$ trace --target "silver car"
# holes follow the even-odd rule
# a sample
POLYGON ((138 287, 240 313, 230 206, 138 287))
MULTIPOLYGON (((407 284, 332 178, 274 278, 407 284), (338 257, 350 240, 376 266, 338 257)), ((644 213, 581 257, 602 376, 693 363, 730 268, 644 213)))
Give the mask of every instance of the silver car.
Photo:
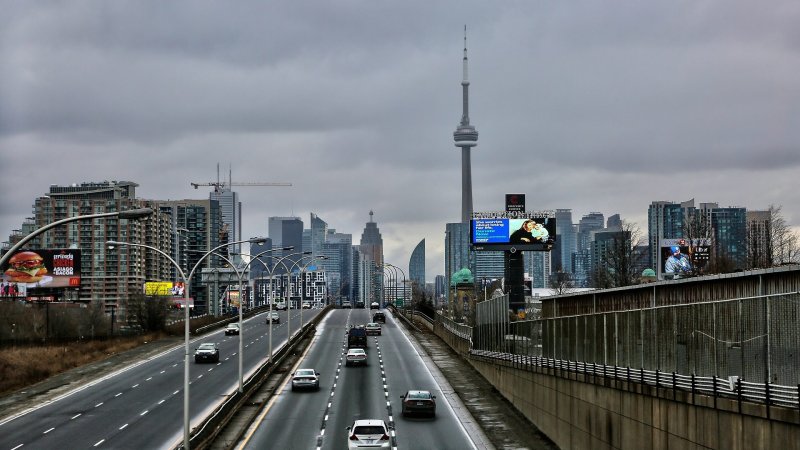
POLYGON ((310 389, 319 390, 319 376, 320 374, 313 369, 299 369, 292 375, 292 391, 303 389, 310 389))

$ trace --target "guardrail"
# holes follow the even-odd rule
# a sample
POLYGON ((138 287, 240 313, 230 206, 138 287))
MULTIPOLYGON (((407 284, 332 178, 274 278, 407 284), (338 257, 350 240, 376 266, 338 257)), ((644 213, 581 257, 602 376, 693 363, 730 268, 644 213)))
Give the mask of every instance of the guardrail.
MULTIPOLYGON (((479 359, 505 362, 523 370, 550 369, 578 373, 673 389, 673 395, 679 390, 719 397, 738 399, 740 413, 744 401, 791 408, 800 409, 800 385, 792 386, 747 382, 738 377, 722 378, 714 376, 709 377, 636 369, 581 362, 560 360, 541 357, 472 349, 470 355, 479 359)), ((767 407, 767 418, 770 413, 767 407)), ((694 395, 691 400, 694 404, 694 395)))

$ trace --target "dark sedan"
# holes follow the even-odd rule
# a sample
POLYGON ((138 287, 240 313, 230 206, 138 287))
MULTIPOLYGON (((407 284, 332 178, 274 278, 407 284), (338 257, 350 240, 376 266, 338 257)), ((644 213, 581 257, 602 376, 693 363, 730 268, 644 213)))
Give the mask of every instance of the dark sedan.
POLYGON ((428 415, 435 418, 436 408, 435 396, 429 391, 419 390, 410 390, 400 397, 402 400, 402 416, 408 416, 414 414, 428 415))

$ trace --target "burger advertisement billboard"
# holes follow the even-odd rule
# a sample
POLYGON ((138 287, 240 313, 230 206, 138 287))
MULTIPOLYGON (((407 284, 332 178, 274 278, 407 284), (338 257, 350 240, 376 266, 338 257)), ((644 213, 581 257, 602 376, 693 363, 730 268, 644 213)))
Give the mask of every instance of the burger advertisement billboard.
POLYGON ((47 288, 80 287, 80 249, 68 249, 38 250, 24 250, 15 252, 1 268, 3 281, 25 285, 26 289, 47 288))

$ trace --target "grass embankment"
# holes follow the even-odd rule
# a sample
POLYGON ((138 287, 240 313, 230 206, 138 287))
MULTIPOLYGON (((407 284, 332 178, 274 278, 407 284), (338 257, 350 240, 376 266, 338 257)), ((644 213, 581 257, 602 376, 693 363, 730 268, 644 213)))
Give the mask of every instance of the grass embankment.
POLYGON ((163 337, 163 333, 153 333, 145 335, 103 340, 73 342, 57 345, 6 347, 0 349, 0 395, 37 383, 59 373, 84 365, 102 360, 111 356, 163 337))

